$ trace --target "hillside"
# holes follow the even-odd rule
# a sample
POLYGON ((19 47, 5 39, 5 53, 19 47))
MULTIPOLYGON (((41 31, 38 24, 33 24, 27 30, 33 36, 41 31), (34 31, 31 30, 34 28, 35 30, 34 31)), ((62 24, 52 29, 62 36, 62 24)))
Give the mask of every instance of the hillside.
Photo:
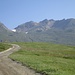
POLYGON ((0 42, 16 42, 21 41, 19 42, 24 41, 25 35, 22 33, 14 32, 9 29, 2 23, 0 23, 0 42))
POLYGON ((51 28, 55 21, 53 20, 49 20, 45 19, 45 20, 39 22, 39 23, 31 21, 29 22, 25 22, 27 23, 22 24, 15 28, 17 31, 18 32, 27 32, 31 31, 29 32, 34 31, 38 32, 45 31, 51 28))
POLYGON ((75 37, 75 19, 71 18, 72 19, 68 19, 56 20, 52 20, 54 19, 49 20, 45 19, 45 20, 38 22, 40 23, 32 22, 31 21, 18 26, 19 27, 14 28, 18 31, 16 32, 20 32, 27 33, 25 32, 29 33, 25 35, 33 42, 34 41, 35 41, 39 42, 37 41, 41 42, 39 41, 44 42, 52 42, 59 43, 68 44, 72 45, 70 44, 75 45, 75 41, 74 43, 75 37), (29 26, 28 28, 26 27, 29 26))
POLYGON ((23 24, 22 24, 15 28, 18 32, 23 32, 36 31, 36 32, 47 31, 47 30, 55 28, 56 29, 61 30, 65 30, 70 31, 68 32, 74 31, 75 25, 75 19, 72 18, 70 19, 55 20, 52 20, 54 19, 48 20, 46 19, 37 23, 38 22, 32 22, 34 21, 27 22, 23 24))
POLYGON ((48 20, 46 19, 37 23, 37 22, 30 21, 22 24, 15 28, 16 32, 14 32, 10 30, 1 23, 0 24, 0 33, 1 37, 0 35, 0 40, 6 41, 5 40, 12 42, 51 42, 63 44, 75 45, 75 19, 71 18, 69 19, 55 20, 52 19, 48 20))

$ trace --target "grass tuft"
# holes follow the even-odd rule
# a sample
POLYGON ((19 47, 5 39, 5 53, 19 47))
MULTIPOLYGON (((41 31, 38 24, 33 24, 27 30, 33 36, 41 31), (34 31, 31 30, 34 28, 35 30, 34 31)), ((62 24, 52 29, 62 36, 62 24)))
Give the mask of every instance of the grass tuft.
POLYGON ((11 45, 4 43, 0 43, 0 52, 5 50, 11 47, 11 45))

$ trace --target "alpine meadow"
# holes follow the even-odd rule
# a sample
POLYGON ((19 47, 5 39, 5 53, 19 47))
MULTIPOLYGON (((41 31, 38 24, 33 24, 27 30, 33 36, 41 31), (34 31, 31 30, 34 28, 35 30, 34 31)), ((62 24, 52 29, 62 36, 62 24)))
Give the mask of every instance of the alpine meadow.
POLYGON ((43 75, 75 75, 75 47, 71 46, 59 45, 60 44, 46 43, 42 43, 34 42, 32 43, 15 43, 19 45, 20 45, 21 49, 17 52, 14 53, 9 56, 13 61, 17 61, 18 63, 22 63, 23 66, 26 66, 36 71, 37 72, 41 73, 43 75))

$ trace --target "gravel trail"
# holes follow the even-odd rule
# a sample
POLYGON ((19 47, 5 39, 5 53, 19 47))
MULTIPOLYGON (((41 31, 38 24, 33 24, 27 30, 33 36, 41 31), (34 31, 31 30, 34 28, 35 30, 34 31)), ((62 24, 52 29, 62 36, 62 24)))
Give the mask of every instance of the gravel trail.
POLYGON ((34 71, 25 66, 24 66, 21 64, 11 60, 11 59, 7 57, 14 52, 19 50, 21 48, 17 45, 13 44, 13 47, 5 51, 1 52, 0 53, 0 75, 42 75, 38 73, 37 73, 34 71))

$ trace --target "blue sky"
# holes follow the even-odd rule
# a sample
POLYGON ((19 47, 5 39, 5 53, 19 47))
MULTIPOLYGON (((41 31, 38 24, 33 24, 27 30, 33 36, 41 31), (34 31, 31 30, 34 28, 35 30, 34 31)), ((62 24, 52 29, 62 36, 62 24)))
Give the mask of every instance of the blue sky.
POLYGON ((9 29, 12 29, 23 23, 27 22, 28 21, 33 21, 38 22, 45 19, 55 19, 55 20, 59 19, 59 20, 64 18, 68 19, 66 18, 75 18, 75 0, 0 0, 0 22, 4 23, 9 29))

